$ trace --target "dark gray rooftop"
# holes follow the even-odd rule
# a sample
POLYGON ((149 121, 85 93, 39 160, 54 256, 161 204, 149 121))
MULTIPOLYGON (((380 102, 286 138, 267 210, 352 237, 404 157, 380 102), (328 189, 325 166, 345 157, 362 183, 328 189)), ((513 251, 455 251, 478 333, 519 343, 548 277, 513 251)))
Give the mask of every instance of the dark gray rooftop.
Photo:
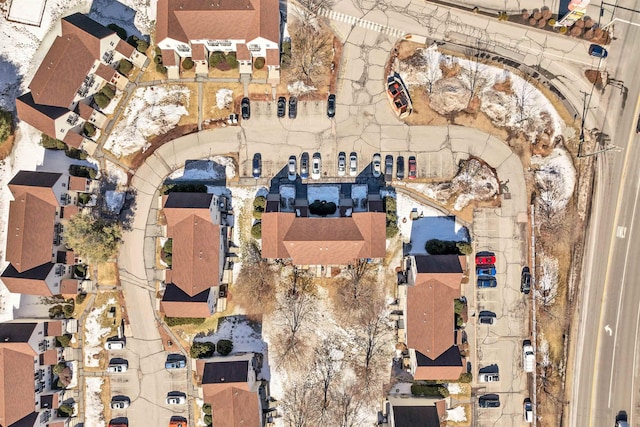
POLYGON ((416 268, 418 273, 463 273, 458 255, 417 255, 415 258, 416 268))

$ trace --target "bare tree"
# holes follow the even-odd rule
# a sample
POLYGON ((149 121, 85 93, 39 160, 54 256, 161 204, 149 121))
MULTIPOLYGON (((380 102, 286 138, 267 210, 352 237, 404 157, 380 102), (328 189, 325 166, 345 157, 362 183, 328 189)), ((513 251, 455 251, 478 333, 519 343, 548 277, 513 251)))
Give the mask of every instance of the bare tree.
POLYGON ((286 391, 282 402, 283 416, 285 422, 288 427, 316 427, 318 418, 317 401, 313 388, 313 384, 309 381, 305 379, 292 383, 286 391))
POLYGON ((314 372, 322 392, 322 402, 321 409, 324 416, 329 405, 329 401, 330 389, 339 372, 340 366, 340 358, 336 357, 343 352, 339 345, 339 337, 335 336, 331 336, 324 339, 322 343, 315 348, 314 353, 314 360, 313 364, 314 372))
POLYGON ((331 413, 332 425, 339 427, 354 427, 363 426, 363 420, 360 415, 360 411, 363 405, 363 400, 362 389, 358 384, 352 383, 348 383, 342 385, 339 389, 334 392, 332 398, 335 402, 335 406, 333 404, 331 413))
POLYGON ((275 303, 276 280, 277 276, 276 272, 272 266, 261 258, 259 250, 254 241, 247 246, 243 252, 243 261, 242 268, 234 287, 234 299, 248 312, 250 316, 254 314, 271 313, 274 307, 275 303))
POLYGON ((305 21, 312 17, 317 17, 321 9, 331 10, 334 4, 334 0, 298 0, 297 3, 302 9, 302 17, 305 18, 305 21))
POLYGON ((380 299, 371 304, 370 309, 361 313, 358 319, 358 329, 356 339, 356 345, 364 356, 363 364, 365 377, 365 383, 369 383, 371 378, 370 375, 373 369, 377 367, 378 357, 384 353, 385 346, 391 342, 391 329, 386 308, 383 301, 380 299))
POLYGON ((486 86, 488 82, 488 79, 486 75, 486 67, 483 62, 482 55, 486 47, 484 43, 478 40, 475 47, 471 47, 465 50, 465 56, 469 63, 469 67, 462 67, 461 75, 461 79, 470 92, 468 103, 470 105, 474 97, 478 95, 486 86))
POLYGON ((344 322, 355 321, 360 312, 369 310, 369 306, 379 292, 379 286, 375 281, 374 268, 371 264, 364 261, 359 261, 347 270, 346 277, 338 281, 337 285, 336 302, 336 311, 338 315, 344 322))
POLYGON ((323 25, 319 24, 316 26, 298 21, 294 21, 290 28, 292 43, 291 68, 296 78, 302 80, 308 85, 312 84, 317 78, 321 77, 325 74, 327 66, 331 62, 333 54, 333 36, 323 25))

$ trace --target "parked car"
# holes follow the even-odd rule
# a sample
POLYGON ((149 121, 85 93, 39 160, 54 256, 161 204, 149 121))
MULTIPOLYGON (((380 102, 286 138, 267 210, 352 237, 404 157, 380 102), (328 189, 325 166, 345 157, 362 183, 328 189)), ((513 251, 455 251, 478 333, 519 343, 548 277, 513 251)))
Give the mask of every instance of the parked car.
POLYGON ((291 181, 295 181, 297 177, 297 171, 296 173, 297 165, 296 156, 291 155, 289 159, 288 164, 288 179, 291 181))
POLYGON ((186 357, 180 353, 168 354, 165 364, 165 369, 180 369, 186 367, 186 357))
POLYGON ((495 265, 481 265, 476 267, 476 275, 481 276, 495 276, 496 272, 496 270, 495 265))
POLYGON ((286 111, 286 98, 284 97, 279 97, 277 101, 277 116, 282 119, 285 115, 286 111))
POLYGON ((307 179, 309 176, 309 156, 307 152, 303 152, 301 156, 301 158, 300 175, 302 179, 307 179))
POLYGON ((496 314, 493 312, 485 310, 481 310, 483 311, 480 311, 478 316, 480 325, 481 324, 485 324, 492 325, 494 322, 496 318, 496 314))
POLYGON ((626 412, 627 411, 620 411, 617 415, 615 421, 615 427, 629 427, 628 420, 628 416, 626 412))
POLYGON ((385 158, 385 181, 389 182, 392 180, 393 172, 393 156, 391 155, 386 155, 385 158))
POLYGON ((372 172, 374 177, 380 177, 381 173, 381 157, 379 153, 375 153, 373 157, 371 166, 372 172))
POLYGON ((289 99, 289 113, 288 115, 290 119, 295 119, 297 116, 297 97, 293 96, 292 95, 289 99))
POLYGON ((498 382, 500 380, 499 377, 499 373, 495 372, 493 373, 480 373, 478 377, 478 381, 482 383, 494 382, 498 382))
POLYGON ((591 44, 588 51, 591 56, 602 58, 607 58, 608 54, 607 50, 603 47, 599 45, 595 44, 591 44))
POLYGON ((166 403, 169 405, 176 405, 185 404, 186 402, 186 396, 184 393, 180 392, 171 392, 167 394, 166 403))
POLYGON ((252 169, 252 173, 253 177, 257 179, 261 177, 262 169, 261 154, 259 153, 255 153, 253 158, 252 169))
POLYGON ((108 425, 108 427, 128 427, 128 419, 124 418, 119 418, 117 419, 111 420, 108 425))
POLYGON ((122 359, 112 359, 109 363, 107 370, 108 373, 123 373, 127 371, 128 369, 128 363, 126 360, 122 359))
POLYGON ((396 160, 396 179, 400 180, 404 179, 404 157, 402 156, 398 156, 396 160))
POLYGON ((243 120, 247 120, 250 119, 250 101, 248 97, 244 97, 241 102, 241 115, 243 120))
POLYGON ((479 403, 479 407, 484 408, 495 408, 500 407, 500 405, 499 396, 495 394, 487 394, 479 397, 478 401, 479 403))
POLYGON ((531 277, 530 270, 528 266, 524 266, 522 270, 521 275, 521 292, 525 294, 529 294, 530 293, 531 285, 531 277))
POLYGON ((524 340, 522 349, 523 353, 523 368, 525 372, 529 373, 534 372, 536 363, 534 349, 532 345, 531 340, 524 340))
POLYGON ((312 170, 311 175, 312 179, 316 180, 320 179, 321 175, 321 157, 320 153, 316 152, 313 156, 312 163, 312 170))
POLYGON ((121 340, 112 340, 114 341, 109 341, 105 342, 104 347, 107 350, 121 350, 125 348, 125 342, 121 340))
POLYGON ((417 170, 416 157, 414 156, 410 156, 408 162, 408 178, 411 179, 415 179, 417 175, 417 170))
POLYGON ((493 276, 478 276, 477 281, 477 287, 480 288, 493 288, 497 287, 497 282, 495 277, 493 276))
POLYGON ((330 119, 331 118, 335 117, 336 103, 336 98, 335 94, 329 94, 328 98, 327 107, 327 115, 330 119))
POLYGON ((110 405, 111 409, 124 409, 130 406, 130 398, 126 396, 118 395, 120 396, 113 396, 111 400, 110 405))
POLYGON ((355 152, 351 152, 350 154, 349 169, 349 175, 354 177, 357 173, 357 153, 355 152))
POLYGON ((488 265, 495 264, 496 260, 495 254, 493 252, 483 251, 481 252, 476 253, 476 256, 475 261, 477 266, 482 265, 488 265))
POLYGON ((524 421, 528 423, 532 423, 533 421, 533 410, 532 403, 530 398, 526 398, 523 405, 524 421))
POLYGON ((346 173, 346 153, 344 152, 340 152, 338 156, 338 176, 344 176, 346 173))

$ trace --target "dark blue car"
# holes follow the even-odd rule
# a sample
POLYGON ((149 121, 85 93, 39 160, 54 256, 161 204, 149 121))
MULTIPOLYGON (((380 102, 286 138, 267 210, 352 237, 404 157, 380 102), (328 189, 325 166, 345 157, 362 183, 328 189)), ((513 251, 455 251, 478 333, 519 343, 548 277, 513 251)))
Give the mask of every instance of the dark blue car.
POLYGON ((481 276, 495 276, 496 272, 496 270, 495 265, 483 265, 481 266, 477 266, 476 269, 476 275, 481 276))
POLYGON ((591 44, 589 48, 589 55, 596 57, 603 58, 607 58, 608 54, 607 50, 603 47, 599 45, 595 44, 591 44))
POLYGON ((484 276, 478 276, 477 281, 477 287, 480 288, 493 288, 497 287, 497 282, 495 277, 483 275, 484 276))

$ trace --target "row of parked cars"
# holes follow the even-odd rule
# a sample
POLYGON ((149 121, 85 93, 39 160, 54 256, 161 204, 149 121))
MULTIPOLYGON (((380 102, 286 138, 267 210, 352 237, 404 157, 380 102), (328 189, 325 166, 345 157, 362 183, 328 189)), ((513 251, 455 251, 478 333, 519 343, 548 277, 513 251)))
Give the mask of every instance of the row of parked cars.
MULTIPOLYGON (((291 96, 287 103, 287 97, 282 96, 277 99, 277 118, 285 118, 288 103, 289 110, 288 117, 294 120, 297 116, 297 96, 291 96)), ((249 120, 251 115, 251 105, 249 97, 244 97, 241 101, 241 115, 243 120, 249 120)), ((336 109, 336 99, 335 94, 329 94, 327 101, 327 118, 334 118, 336 109)))
MULTIPOLYGON (((494 288, 497 286, 495 262, 496 258, 494 253, 486 251, 476 253, 476 264, 477 286, 480 288, 494 288)), ((531 274, 528 266, 523 266, 521 273, 521 278, 520 289, 522 293, 529 294, 531 289, 531 274)))

